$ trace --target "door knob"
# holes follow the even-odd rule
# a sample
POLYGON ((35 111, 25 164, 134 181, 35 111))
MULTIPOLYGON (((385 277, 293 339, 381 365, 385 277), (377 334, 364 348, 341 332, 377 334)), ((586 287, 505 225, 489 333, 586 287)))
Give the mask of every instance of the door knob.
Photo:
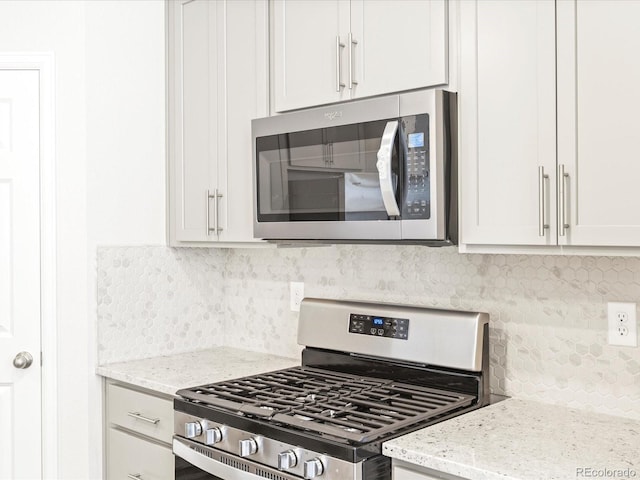
POLYGON ((28 352, 24 351, 18 353, 13 360, 13 364, 15 368, 22 369, 26 369, 30 367, 33 362, 33 356, 28 352))

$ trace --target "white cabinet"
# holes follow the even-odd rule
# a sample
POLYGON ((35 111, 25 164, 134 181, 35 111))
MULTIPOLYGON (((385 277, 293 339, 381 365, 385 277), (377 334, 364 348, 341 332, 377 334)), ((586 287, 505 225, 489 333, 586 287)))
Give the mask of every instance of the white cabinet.
POLYGON ((640 210, 638 206, 640 178, 640 156, 638 147, 640 99, 640 63, 637 58, 640 47, 640 2, 599 0, 585 1, 561 0, 557 2, 558 16, 558 163, 565 166, 565 192, 567 235, 558 237, 561 245, 592 246, 596 245, 617 246, 640 246, 640 210))
POLYGON ((460 2, 460 91, 459 95, 460 123, 459 175, 460 181, 460 242, 468 244, 513 245, 556 245, 555 199, 556 169, 555 4, 546 0, 526 0, 515 2, 485 0, 460 2), (541 166, 548 178, 539 178, 541 166), (539 229, 542 218, 548 228, 539 229))
POLYGON ((524 1, 508 2, 486 0, 479 2, 460 2, 460 193, 461 243, 468 245, 543 245, 615 247, 640 246, 640 209, 636 208, 637 198, 636 188, 640 181, 640 162, 636 161, 637 139, 637 112, 640 107, 640 63, 632 61, 640 47, 640 2, 593 0, 524 1))
POLYGON ((169 33, 168 59, 169 123, 169 241, 171 245, 188 245, 192 242, 253 242, 251 119, 266 116, 268 112, 268 6, 265 0, 236 0, 232 1, 181 0, 168 3, 169 33))
POLYGON ((443 0, 399 0, 392 2, 357 0, 273 0, 273 86, 274 108, 277 112, 400 91, 447 84, 447 2, 443 0))
POLYGON ((111 480, 133 478, 148 480, 174 480, 174 460, 171 448, 171 443, 173 432, 173 406, 171 398, 142 391, 130 386, 108 382, 106 386, 106 479, 111 480))
POLYGON ((392 480, 465 480, 464 478, 441 472, 424 467, 393 459, 392 462, 392 480))

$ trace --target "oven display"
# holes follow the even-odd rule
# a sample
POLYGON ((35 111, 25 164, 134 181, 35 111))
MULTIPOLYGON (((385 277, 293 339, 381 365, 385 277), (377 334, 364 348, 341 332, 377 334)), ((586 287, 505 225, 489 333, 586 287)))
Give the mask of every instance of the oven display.
POLYGON ((350 333, 407 340, 408 339, 409 319, 376 316, 359 314, 350 314, 349 329, 350 333))

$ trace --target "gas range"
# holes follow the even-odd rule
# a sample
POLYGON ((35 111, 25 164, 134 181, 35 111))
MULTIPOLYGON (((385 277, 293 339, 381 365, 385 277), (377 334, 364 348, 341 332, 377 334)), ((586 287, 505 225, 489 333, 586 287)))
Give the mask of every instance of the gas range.
POLYGON ((304 346, 301 366, 182 390, 174 403, 174 453, 176 457, 176 479, 270 480, 328 479, 391 480, 390 460, 381 454, 382 442, 488 404, 488 315, 483 313, 439 310, 407 306, 304 298, 301 307, 297 341, 304 346))

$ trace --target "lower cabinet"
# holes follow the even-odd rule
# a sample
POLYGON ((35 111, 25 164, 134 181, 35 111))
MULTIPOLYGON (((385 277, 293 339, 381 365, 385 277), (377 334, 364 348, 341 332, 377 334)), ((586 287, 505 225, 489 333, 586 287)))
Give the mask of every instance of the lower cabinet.
POLYGON ((132 386, 108 381, 106 385, 106 479, 111 480, 121 479, 140 480, 174 480, 174 459, 171 447, 173 428, 173 406, 171 397, 142 390, 132 386))
POLYGON ((401 461, 393 460, 392 465, 392 480, 466 480, 466 479, 446 473, 436 471, 428 468, 402 462, 401 461))

